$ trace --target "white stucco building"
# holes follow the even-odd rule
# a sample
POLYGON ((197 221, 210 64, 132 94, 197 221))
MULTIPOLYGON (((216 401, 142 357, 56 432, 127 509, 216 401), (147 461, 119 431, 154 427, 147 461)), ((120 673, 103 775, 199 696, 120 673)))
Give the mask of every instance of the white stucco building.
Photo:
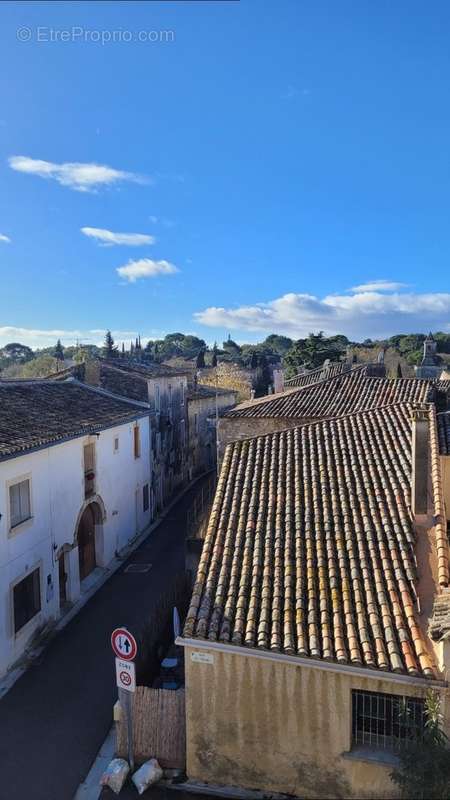
POLYGON ((21 658, 32 641, 74 601, 93 578, 94 571, 106 566, 130 541, 147 527, 153 514, 150 486, 152 473, 149 408, 145 404, 117 397, 108 392, 71 381, 60 383, 52 381, 0 382, 0 677, 21 658))

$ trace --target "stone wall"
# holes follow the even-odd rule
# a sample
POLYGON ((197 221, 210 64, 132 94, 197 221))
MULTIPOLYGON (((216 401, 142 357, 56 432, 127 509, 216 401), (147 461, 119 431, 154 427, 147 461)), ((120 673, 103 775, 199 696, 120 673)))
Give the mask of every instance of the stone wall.
POLYGON ((251 370, 240 367, 232 363, 222 362, 218 364, 217 368, 209 367, 198 371, 198 382, 202 384, 232 390, 237 392, 237 401, 238 403, 251 399, 253 389, 256 382, 257 370, 251 370))

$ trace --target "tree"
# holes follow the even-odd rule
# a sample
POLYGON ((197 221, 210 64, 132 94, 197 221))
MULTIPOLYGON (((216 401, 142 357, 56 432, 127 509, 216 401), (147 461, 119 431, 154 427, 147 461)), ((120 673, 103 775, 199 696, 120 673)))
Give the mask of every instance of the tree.
POLYGON ((228 335, 228 339, 223 342, 223 350, 231 356, 237 357, 241 355, 241 348, 236 342, 232 340, 230 335, 228 335))
POLYGON ((257 368, 258 364, 258 357, 256 352, 254 350, 251 355, 250 364, 250 369, 254 370, 255 369, 257 368))
POLYGON ((19 362, 23 363, 34 358, 33 350, 29 347, 16 342, 12 342, 4 346, 0 351, 0 358, 2 362, 5 361, 5 365, 8 364, 19 362))
POLYGON ((400 362, 398 362, 397 365, 397 371, 396 375, 397 379, 402 379, 403 377, 402 370, 400 362))
POLYGON ((53 356, 59 361, 64 361, 64 352, 61 341, 59 338, 57 341, 56 347, 55 345, 53 356))
POLYGON ((424 713, 424 728, 419 727, 404 708, 400 720, 400 725, 406 726, 407 736, 404 744, 399 753, 399 766, 391 774, 391 779, 401 788, 403 795, 411 800, 447 800, 450 796, 450 751, 448 738, 442 729, 442 717, 440 709, 440 697, 437 691, 429 689, 426 695, 424 713))
POLYGON ((274 334, 270 334, 262 343, 262 345, 272 351, 280 355, 280 356, 284 356, 293 345, 293 340, 288 337, 280 335, 274 334))
POLYGON ((214 344, 212 353, 211 366, 213 367, 217 367, 217 346, 215 341, 214 344))
POLYGON ((196 359, 196 368, 199 369, 205 368, 205 362, 204 351, 203 349, 198 352, 196 359))
POLYGON ((288 377, 297 373, 302 366, 309 370, 320 367, 326 359, 333 361, 338 361, 345 352, 347 340, 343 337, 325 337, 322 331, 317 334, 311 334, 305 339, 300 339, 296 341, 286 355, 284 359, 288 377))
POLYGON ((103 356, 106 358, 114 358, 117 354, 117 349, 114 343, 114 339, 113 338, 110 330, 107 330, 105 336, 103 348, 103 356))

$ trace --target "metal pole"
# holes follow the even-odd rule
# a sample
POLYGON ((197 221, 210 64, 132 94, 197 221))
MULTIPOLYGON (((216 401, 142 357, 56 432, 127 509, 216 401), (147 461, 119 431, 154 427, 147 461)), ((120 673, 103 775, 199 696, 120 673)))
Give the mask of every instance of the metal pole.
POLYGON ((119 702, 126 715, 127 727, 128 762, 131 770, 134 770, 134 753, 133 730, 133 716, 132 693, 123 689, 119 688, 118 691, 119 702))
POLYGON ((218 478, 219 472, 219 440, 218 417, 218 368, 216 365, 215 372, 215 381, 216 387, 215 385, 216 390, 215 395, 215 417, 216 439, 216 472, 218 478))

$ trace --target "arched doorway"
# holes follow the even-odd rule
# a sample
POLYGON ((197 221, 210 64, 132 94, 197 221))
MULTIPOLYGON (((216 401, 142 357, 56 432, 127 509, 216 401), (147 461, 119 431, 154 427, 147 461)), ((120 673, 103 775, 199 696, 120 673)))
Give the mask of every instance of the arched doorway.
POLYGON ((85 509, 78 523, 77 536, 79 563, 79 569, 80 581, 84 580, 95 568, 97 563, 96 556, 96 525, 101 525, 102 517, 99 505, 95 502, 91 502, 85 509))

